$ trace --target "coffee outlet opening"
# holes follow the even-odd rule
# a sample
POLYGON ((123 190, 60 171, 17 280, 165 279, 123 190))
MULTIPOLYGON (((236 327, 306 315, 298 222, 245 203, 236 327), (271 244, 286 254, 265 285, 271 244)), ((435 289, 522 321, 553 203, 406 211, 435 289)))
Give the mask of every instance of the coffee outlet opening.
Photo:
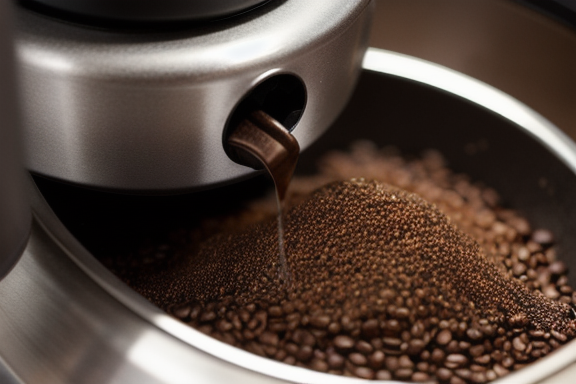
MULTIPOLYGON (((164 318, 193 326, 165 329, 190 345, 190 355, 200 350, 278 382, 345 382, 353 380, 344 376, 383 380, 449 383, 470 382, 536 382, 550 374, 545 365, 553 358, 567 366, 574 360, 571 324, 575 297, 565 272, 576 267, 571 251, 576 245, 576 203, 576 150, 556 128, 515 100, 468 78, 457 78, 479 92, 490 92, 509 101, 509 107, 523 113, 524 120, 451 90, 449 86, 365 67, 350 103, 326 134, 301 155, 290 197, 294 202, 292 232, 307 236, 307 221, 298 222, 298 204, 327 182, 343 180, 357 188, 385 189, 388 206, 398 199, 409 205, 397 218, 408 217, 415 197, 381 187, 380 182, 415 193, 431 202, 459 228, 473 238, 489 256, 504 280, 522 284, 535 298, 553 304, 518 310, 514 288, 509 290, 511 304, 489 295, 489 290, 460 290, 423 281, 443 278, 433 273, 448 268, 448 258, 428 274, 410 270, 412 258, 375 263, 384 273, 368 275, 370 257, 354 259, 354 249, 365 249, 371 236, 359 237, 363 241, 329 256, 330 241, 337 236, 336 230, 368 234, 375 224, 355 221, 356 228, 327 227, 321 244, 314 248, 312 257, 297 267, 294 278, 319 283, 300 297, 285 296, 287 300, 275 302, 286 293, 272 290, 275 277, 265 268, 267 261, 258 255, 270 239, 257 230, 226 246, 226 238, 244 230, 276 210, 268 200, 270 182, 261 176, 213 190, 173 196, 123 196, 75 187, 37 177, 36 185, 64 225, 101 264, 84 263, 102 281, 113 281, 107 288, 127 306, 144 317, 164 318), (566 329, 550 326, 545 308, 556 308, 566 329), (323 280, 321 275, 330 263, 327 257, 342 257, 342 264, 323 280), (479 302, 498 302, 500 306, 478 317, 479 302), (196 338, 196 329, 216 339, 196 338), (354 289, 341 285, 329 285, 330 281, 348 282, 354 289), (189 256, 202 256, 193 262, 186 261, 189 256), (240 349, 249 351, 248 360, 240 349)), ((304 84, 295 75, 277 75, 261 83, 240 102, 228 121, 223 142, 248 111, 262 109, 289 129, 296 125, 307 102, 304 84)), ((413 65, 420 74, 432 65, 377 51, 369 53, 381 62, 397 60, 399 68, 413 65)), ((315 223, 340 214, 343 202, 331 201, 333 211, 306 216, 315 223)), ((336 196, 355 197, 336 187, 336 196)), ((334 196, 316 197, 318 201, 329 201, 334 196)))
POLYGON ((261 161, 255 161, 238 152, 238 149, 229 143, 230 136, 237 130, 238 126, 254 112, 261 111, 276 121, 289 132, 295 129, 305 110, 307 97, 305 85, 299 77, 291 74, 278 74, 264 80, 258 84, 242 98, 229 117, 223 132, 223 146, 228 156, 235 162, 257 169, 263 169, 261 161))

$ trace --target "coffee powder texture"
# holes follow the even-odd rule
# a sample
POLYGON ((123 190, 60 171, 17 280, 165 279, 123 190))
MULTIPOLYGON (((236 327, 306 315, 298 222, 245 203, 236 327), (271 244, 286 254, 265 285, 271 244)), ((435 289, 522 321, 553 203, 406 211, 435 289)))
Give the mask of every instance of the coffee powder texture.
MULTIPOLYGON (((459 384, 465 382, 482 383, 496 379, 549 353, 576 335, 573 294, 566 277, 566 266, 555 259, 552 234, 546 230, 532 230, 526 220, 513 211, 501 208, 497 194, 491 189, 472 184, 467 177, 450 172, 437 152, 427 152, 422 159, 407 161, 392 151, 380 151, 366 143, 359 143, 351 154, 335 153, 325 158, 320 175, 295 180, 284 222, 288 272, 278 265, 278 236, 273 204, 261 202, 215 226, 214 235, 199 243, 198 232, 180 233, 176 242, 160 245, 156 252, 170 253, 171 263, 159 267, 151 265, 121 269, 110 262, 111 268, 146 298, 179 319, 216 338, 259 355, 324 372, 374 379, 391 379, 459 384)), ((146 257, 136 252, 135 259, 146 257)))

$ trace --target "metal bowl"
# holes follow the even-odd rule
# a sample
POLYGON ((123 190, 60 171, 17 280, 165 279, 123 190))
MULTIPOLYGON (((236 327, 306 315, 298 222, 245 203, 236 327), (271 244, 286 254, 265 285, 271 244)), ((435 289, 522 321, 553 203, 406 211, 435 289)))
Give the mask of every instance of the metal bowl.
MULTIPOLYGON (((39 179, 36 185, 29 183, 35 217, 31 239, 20 263, 0 284, 0 355, 23 382, 96 383, 144 382, 149 383, 219 382, 258 383, 302 382, 311 383, 354 383, 360 380, 315 372, 262 358, 219 342, 173 319, 145 300, 116 278, 96 260, 93 254, 113 251, 121 237, 135 236, 149 229, 162 230, 168 218, 177 221, 190 214, 195 204, 215 209, 233 200, 227 197, 254 194, 261 186, 261 180, 252 180, 211 193, 166 197, 128 197, 101 193, 39 179)), ((576 147, 568 137, 542 116, 507 94, 467 76, 434 64, 392 52, 370 49, 364 61, 364 69, 357 89, 349 105, 329 132, 302 156, 300 170, 308 173, 316 159, 329 149, 346 146, 355 138, 368 138, 381 145, 395 145, 408 153, 436 147, 445 155, 451 167, 496 188, 510 206, 524 213, 535 226, 550 228, 558 237, 558 257, 572 269, 576 268, 576 261, 570 252, 576 244, 573 234, 576 230, 576 147), (484 142, 483 150, 470 154, 466 145, 484 142)), ((498 381, 502 383, 553 383, 561 375, 576 375, 576 341, 572 341, 547 357, 498 381)))

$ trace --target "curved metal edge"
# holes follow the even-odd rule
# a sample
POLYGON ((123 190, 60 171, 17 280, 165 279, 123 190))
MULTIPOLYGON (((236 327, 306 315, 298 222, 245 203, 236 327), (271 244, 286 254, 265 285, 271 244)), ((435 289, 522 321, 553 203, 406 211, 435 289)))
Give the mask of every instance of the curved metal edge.
POLYGON ((374 48, 369 48, 362 63, 364 69, 388 74, 425 84, 459 96, 502 116, 512 122, 535 138, 553 153, 557 155, 570 169, 576 173, 576 144, 562 131, 547 119, 520 101, 492 86, 466 75, 443 66, 424 60, 390 51, 374 48))

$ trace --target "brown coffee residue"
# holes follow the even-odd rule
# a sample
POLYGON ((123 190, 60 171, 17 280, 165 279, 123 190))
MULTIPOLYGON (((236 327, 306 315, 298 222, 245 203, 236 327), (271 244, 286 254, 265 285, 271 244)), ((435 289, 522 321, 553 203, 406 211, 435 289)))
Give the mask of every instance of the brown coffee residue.
MULTIPOLYGON (((289 292, 277 277, 277 233, 273 213, 267 221, 259 218, 275 211, 273 204, 258 202, 252 208, 220 225, 215 235, 198 244, 193 233, 181 233, 173 243, 159 245, 157 252, 172 253, 171 263, 160 268, 150 267, 120 269, 111 260, 111 268, 144 296, 169 313, 209 335, 262 356, 324 372, 374 379, 393 379, 457 384, 489 382, 544 356, 576 335, 573 306, 574 300, 563 263, 555 260, 552 234, 545 230, 533 230, 517 212, 500 207, 495 191, 471 182, 466 176, 453 174, 437 153, 428 152, 420 159, 408 161, 390 151, 380 151, 363 142, 351 154, 337 153, 325 157, 322 170, 316 177, 297 179, 287 198, 292 204, 285 217, 285 248, 293 279, 289 292), (349 179, 354 175, 363 175, 364 179, 349 179)), ((147 256, 135 253, 133 265, 147 256)))

